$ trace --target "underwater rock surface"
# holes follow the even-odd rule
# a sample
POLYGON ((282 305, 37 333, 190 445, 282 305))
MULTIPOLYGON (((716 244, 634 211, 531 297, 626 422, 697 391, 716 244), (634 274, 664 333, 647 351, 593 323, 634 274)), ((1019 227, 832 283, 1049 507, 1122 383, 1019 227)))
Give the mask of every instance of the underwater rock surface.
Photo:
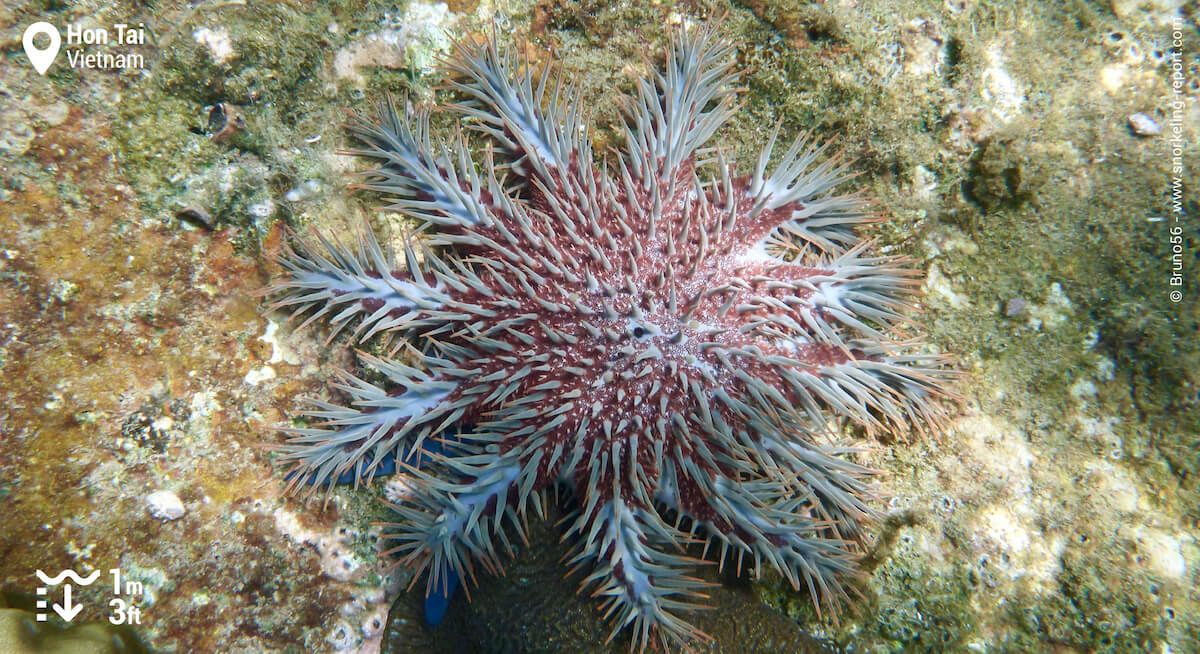
MULTIPOLYGON (((641 52, 658 51, 675 23, 706 18, 693 5, 458 1, 417 10, 407 4, 293 1, 277 3, 5 3, 0 9, 0 482, 0 586, 30 595, 36 569, 122 570, 148 587, 139 634, 154 651, 372 651, 382 646, 382 617, 408 581, 379 573, 371 528, 383 488, 338 491, 328 508, 289 501, 261 443, 355 355, 341 342, 326 348, 321 333, 290 334, 257 309, 284 223, 345 232, 369 214, 373 200, 348 193, 342 110, 402 89, 428 96, 432 81, 422 70, 445 42, 431 34, 478 35, 498 16, 501 36, 532 55, 553 47, 553 62, 585 85, 598 151, 619 141, 610 89, 627 84, 641 52), (74 71, 59 61, 42 78, 20 53, 22 30, 34 22, 145 23, 155 38, 143 46, 148 72, 74 71), (371 35, 403 30, 406 15, 423 21, 402 47, 407 68, 356 64, 348 78, 336 75, 336 55, 371 35), (217 141, 206 131, 211 105, 238 106, 246 126, 217 141), (162 490, 177 495, 185 513, 167 522, 148 513, 147 497, 162 490)), ((789 134, 811 127, 845 147, 864 173, 857 181, 892 220, 865 233, 890 252, 909 254, 928 275, 922 320, 940 350, 960 354, 966 404, 946 434, 868 453, 867 464, 889 471, 887 517, 872 528, 865 598, 835 624, 813 615, 808 596, 768 577, 753 590, 808 632, 856 651, 1200 652, 1200 413, 1197 201, 1191 187, 1180 189, 1182 298, 1172 302, 1170 120, 1177 99, 1184 119, 1181 159, 1191 178, 1200 166, 1196 9, 1176 2, 903 1, 753 2, 729 6, 723 35, 736 41, 738 67, 748 67, 745 119, 721 136, 732 160, 748 161, 780 118, 789 134), (1182 25, 1181 94, 1172 90, 1169 52, 1175 23, 1182 25), (1156 120, 1163 133, 1139 137, 1127 123, 1136 112, 1156 120)), ((81 621, 104 621, 106 595, 93 588, 80 593, 81 621)), ((509 625, 482 603, 477 624, 509 625)), ((395 216, 370 214, 379 228, 404 229, 395 216)), ((442 644, 420 624, 410 643, 442 644)), ((461 630, 501 638, 482 626, 461 630)))

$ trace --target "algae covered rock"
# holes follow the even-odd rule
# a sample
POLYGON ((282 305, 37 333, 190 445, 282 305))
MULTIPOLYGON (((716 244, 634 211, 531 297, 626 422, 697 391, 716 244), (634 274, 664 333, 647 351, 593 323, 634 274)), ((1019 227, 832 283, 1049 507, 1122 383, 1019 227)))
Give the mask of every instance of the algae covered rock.
POLYGON ((1038 194, 1048 185, 1064 184, 1071 173, 1081 163, 1079 153, 1069 141, 1047 141, 1045 135, 1026 125, 1007 129, 988 138, 982 143, 970 166, 970 179, 968 186, 970 197, 981 204, 989 213, 1005 206, 1014 207, 1026 202, 1036 202, 1038 194))

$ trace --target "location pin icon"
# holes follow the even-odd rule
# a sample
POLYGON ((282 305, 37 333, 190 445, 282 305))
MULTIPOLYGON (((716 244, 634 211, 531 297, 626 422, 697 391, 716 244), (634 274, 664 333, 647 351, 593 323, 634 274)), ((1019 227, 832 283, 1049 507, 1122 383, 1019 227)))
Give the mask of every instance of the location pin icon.
POLYGON ((43 75, 55 59, 60 49, 61 39, 59 32, 54 26, 46 22, 37 22, 32 24, 25 30, 22 41, 25 52, 38 73, 43 75), (50 41, 49 46, 44 49, 37 48, 34 44, 34 38, 41 34, 47 35, 50 41))

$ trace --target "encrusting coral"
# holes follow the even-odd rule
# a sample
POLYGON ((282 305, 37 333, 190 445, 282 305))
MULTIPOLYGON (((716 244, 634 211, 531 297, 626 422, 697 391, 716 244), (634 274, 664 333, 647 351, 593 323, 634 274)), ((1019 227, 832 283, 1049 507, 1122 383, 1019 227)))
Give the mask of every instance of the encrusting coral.
POLYGON ((287 272, 270 288, 276 307, 329 323, 334 334, 352 326, 356 340, 390 343, 389 356, 360 355, 385 386, 346 373, 337 386, 351 398, 348 407, 317 401, 315 426, 296 428, 280 450, 295 489, 363 481, 400 467, 408 490, 394 507, 399 517, 390 536, 402 564, 426 574, 430 596, 444 595, 477 567, 495 573, 531 513, 543 513, 547 488, 566 488, 576 501, 566 530, 576 546, 571 562, 613 623, 612 636, 631 629, 632 646, 684 646, 706 637, 684 615, 703 600, 704 583, 688 574, 698 562, 683 547, 703 539, 721 561, 767 563, 830 608, 842 601, 864 538, 861 523, 872 516, 872 469, 845 459, 846 450, 827 444, 828 420, 842 417, 871 430, 925 428, 940 421, 939 399, 950 374, 940 357, 920 352, 916 341, 897 339, 921 276, 900 260, 868 254, 855 229, 875 218, 859 197, 833 192, 853 175, 809 135, 796 140, 767 174, 777 128, 751 175, 735 177, 720 150, 704 147, 737 109, 731 47, 709 26, 682 32, 674 39, 662 71, 640 81, 626 106, 625 152, 596 167, 577 90, 488 43, 461 45, 446 67, 467 101, 450 106, 494 143, 478 168, 461 136, 447 144, 432 140, 425 109, 400 111, 388 100, 374 120, 356 117, 349 128, 364 145, 354 153, 377 163, 360 186, 390 198, 388 208, 410 217, 430 234, 409 242, 401 266, 368 229, 352 248, 321 236, 319 246, 295 238, 281 261, 287 272))

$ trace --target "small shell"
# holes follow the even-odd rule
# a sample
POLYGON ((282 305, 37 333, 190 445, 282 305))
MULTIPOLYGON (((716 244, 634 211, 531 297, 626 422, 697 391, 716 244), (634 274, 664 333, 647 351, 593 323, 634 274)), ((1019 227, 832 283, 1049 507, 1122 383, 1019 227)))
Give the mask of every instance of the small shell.
POLYGON ((1138 136, 1147 137, 1157 135, 1161 133, 1161 127, 1149 116, 1142 113, 1133 113, 1128 118, 1128 123, 1131 130, 1138 136))
POLYGON ((221 142, 227 140, 236 132, 246 128, 246 123, 241 111, 232 104, 222 102, 208 107, 209 113, 207 130, 213 142, 221 142))
POLYGON ((178 495, 170 491, 161 490, 152 493, 146 498, 147 510, 153 517, 168 521, 172 521, 181 518, 186 512, 185 508, 178 495))

